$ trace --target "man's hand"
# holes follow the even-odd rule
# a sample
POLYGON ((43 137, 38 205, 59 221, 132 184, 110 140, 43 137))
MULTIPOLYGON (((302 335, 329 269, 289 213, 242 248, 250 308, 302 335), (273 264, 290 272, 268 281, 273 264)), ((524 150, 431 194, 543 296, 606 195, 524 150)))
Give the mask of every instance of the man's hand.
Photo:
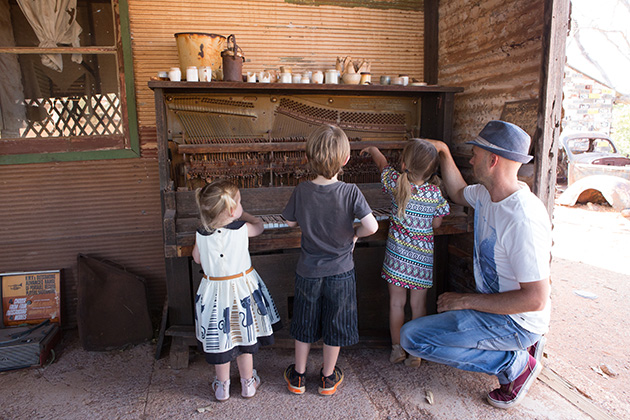
POLYGON ((451 310, 456 310, 469 309, 483 312, 506 315, 527 312, 543 310, 546 306, 550 291, 550 284, 549 279, 534 282, 520 283, 520 289, 506 292, 482 294, 483 293, 463 293, 447 292, 440 295, 437 301, 437 309, 439 313, 451 310))
POLYGON ((452 292, 445 292, 438 297, 437 304, 437 310, 439 313, 447 311, 453 310, 470 309, 466 307, 466 302, 467 294, 458 293, 452 292))

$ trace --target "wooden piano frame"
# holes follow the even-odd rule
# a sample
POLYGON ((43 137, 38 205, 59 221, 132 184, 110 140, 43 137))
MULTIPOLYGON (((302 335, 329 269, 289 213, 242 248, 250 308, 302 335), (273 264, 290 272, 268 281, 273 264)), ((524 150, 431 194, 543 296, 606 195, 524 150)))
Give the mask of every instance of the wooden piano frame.
MULTIPOLYGON (((172 369, 185 368, 188 364, 189 346, 195 344, 194 329, 193 297, 200 278, 199 268, 190 257, 195 237, 194 233, 199 223, 193 190, 175 187, 172 163, 174 153, 211 153, 276 150, 303 150, 303 146, 295 143, 206 144, 172 144, 173 133, 169 123, 169 110, 165 104, 171 95, 194 93, 208 96, 229 94, 242 95, 268 95, 272 102, 276 97, 308 97, 312 95, 328 95, 331 102, 342 96, 380 99, 393 98, 412 98, 418 107, 416 136, 451 141, 454 94, 463 89, 437 86, 407 86, 252 83, 230 82, 179 82, 151 81, 148 86, 154 91, 155 103, 167 289, 167 300, 158 348, 159 353, 165 335, 171 337, 170 361, 172 369)), ((300 241, 300 228, 267 229, 262 235, 250 239, 250 250, 253 264, 269 288, 280 312, 285 328, 276 335, 277 341, 289 343, 288 326, 292 310, 293 272, 299 253, 300 241)), ((359 310, 359 327, 362 340, 382 342, 389 340, 387 319, 388 309, 386 286, 380 278, 380 269, 388 225, 387 220, 379 221, 379 232, 358 242, 356 251, 359 310)), ((472 231, 472 213, 461 207, 452 205, 450 214, 436 232, 435 250, 436 256, 435 279, 428 303, 428 312, 434 311, 436 294, 446 289, 448 270, 448 236, 472 231)), ((241 188, 242 202, 245 210, 255 215, 280 214, 294 187, 290 186, 278 186, 267 188, 241 188)), ((389 202, 382 192, 379 183, 358 184, 372 208, 389 207, 389 202)), ((402 148, 401 142, 369 142, 382 148, 402 148)), ((352 150, 358 150, 365 146, 368 142, 351 142, 352 150)))

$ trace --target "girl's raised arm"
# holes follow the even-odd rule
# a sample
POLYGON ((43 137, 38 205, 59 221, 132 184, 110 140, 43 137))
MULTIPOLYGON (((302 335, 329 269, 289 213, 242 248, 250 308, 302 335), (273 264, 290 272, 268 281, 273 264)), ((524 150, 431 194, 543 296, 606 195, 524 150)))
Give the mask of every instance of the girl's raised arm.
POLYGON ((260 235, 264 230, 264 225, 262 219, 256 216, 254 216, 244 211, 241 216, 239 220, 245 221, 247 225, 248 231, 248 237, 254 237, 260 235))

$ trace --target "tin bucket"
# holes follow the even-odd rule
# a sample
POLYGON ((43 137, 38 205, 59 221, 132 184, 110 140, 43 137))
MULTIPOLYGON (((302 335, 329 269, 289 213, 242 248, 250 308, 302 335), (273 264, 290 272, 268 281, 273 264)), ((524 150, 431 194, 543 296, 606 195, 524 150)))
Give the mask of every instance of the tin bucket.
POLYGON ((193 32, 189 33, 174 33, 178 49, 180 68, 184 72, 189 66, 200 67, 208 66, 212 68, 212 80, 221 80, 222 70, 222 62, 221 51, 225 49, 226 41, 226 37, 221 35, 206 33, 193 32))

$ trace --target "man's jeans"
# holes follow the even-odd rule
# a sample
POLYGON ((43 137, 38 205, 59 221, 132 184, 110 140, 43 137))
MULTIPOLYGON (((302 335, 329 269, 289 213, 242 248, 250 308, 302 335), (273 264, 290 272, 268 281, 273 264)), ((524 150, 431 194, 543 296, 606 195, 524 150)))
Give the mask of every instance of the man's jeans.
POLYGON ((401 346, 409 353, 427 360, 455 367, 463 370, 486 373, 497 376, 501 384, 506 384, 516 379, 524 370, 529 357, 527 348, 539 340, 541 336, 527 331, 514 322, 509 316, 486 313, 472 310, 455 310, 433 315, 420 317, 405 324, 401 330, 401 346))

